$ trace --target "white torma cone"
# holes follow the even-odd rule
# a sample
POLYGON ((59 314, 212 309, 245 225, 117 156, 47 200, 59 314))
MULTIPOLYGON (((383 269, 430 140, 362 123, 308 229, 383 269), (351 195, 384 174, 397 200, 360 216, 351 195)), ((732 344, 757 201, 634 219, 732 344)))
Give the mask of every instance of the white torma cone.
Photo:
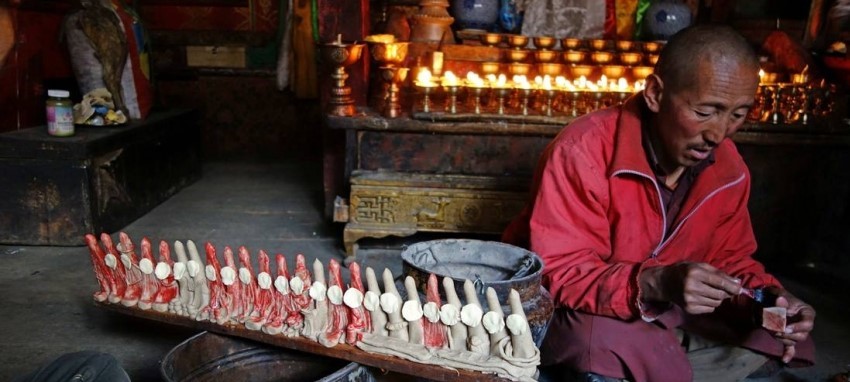
POLYGON ((469 338, 468 339, 468 347, 470 351, 483 354, 490 354, 489 341, 489 336, 481 323, 482 315, 483 310, 477 296, 474 285, 471 280, 465 280, 464 285, 464 291, 467 305, 462 308, 461 313, 461 317, 463 321, 468 327, 469 338))
POLYGON ((394 283, 393 275, 389 269, 385 269, 382 275, 384 286, 384 292, 381 296, 381 306, 388 316, 388 321, 387 328, 389 332, 389 337, 399 339, 404 341, 408 341, 409 335, 407 328, 407 322, 403 319, 401 314, 402 302, 400 295, 394 283))
POLYGON ((511 340, 513 348, 513 353, 514 357, 523 359, 531 357, 536 354, 536 347, 533 340, 528 322, 523 309, 518 291, 512 289, 509 294, 509 302, 511 309, 511 313, 506 320, 506 324, 511 334, 511 340))
POLYGON ((182 241, 175 241, 173 245, 177 261, 173 266, 174 277, 177 281, 179 285, 179 296, 171 301, 175 312, 181 315, 189 315, 188 308, 192 301, 194 291, 194 287, 192 277, 188 274, 187 264, 189 260, 182 241))
POLYGON ((370 313, 372 324, 372 334, 387 336, 388 332, 386 328, 387 320, 386 312, 383 311, 380 306, 380 297, 381 293, 375 272, 371 267, 366 267, 366 280, 368 289, 364 296, 364 306, 370 313))
POLYGON ((491 354, 497 354, 495 350, 499 345, 502 339, 507 338, 508 334, 505 328, 504 314, 496 292, 492 287, 488 287, 485 293, 489 311, 483 316, 482 323, 490 336, 491 354))
POLYGON ((467 346, 468 336, 468 330, 466 325, 460 321, 460 310, 462 305, 455 290, 453 279, 447 276, 443 278, 442 282, 446 297, 447 303, 441 307, 441 321, 448 326, 450 331, 449 342, 449 348, 457 350, 468 350, 467 346))
POLYGON ((192 300, 188 307, 188 314, 198 320, 197 314, 202 310, 201 309, 209 304, 210 294, 204 272, 206 264, 201 258, 195 244, 192 240, 187 240, 186 247, 189 257, 187 264, 187 272, 192 281, 190 285, 192 292, 192 300))
POLYGON ((415 281, 411 276, 407 276, 404 283, 407 294, 407 299, 402 308, 402 316, 408 323, 409 343, 419 345, 424 344, 424 332, 422 324, 422 319, 423 313, 421 301, 420 301, 415 281))
POLYGON ((312 308, 304 312, 304 325, 301 330, 302 337, 303 336, 317 342, 319 336, 325 331, 327 325, 328 317, 327 285, 324 271, 324 267, 321 261, 315 259, 312 265, 313 281, 308 291, 312 301, 312 308))

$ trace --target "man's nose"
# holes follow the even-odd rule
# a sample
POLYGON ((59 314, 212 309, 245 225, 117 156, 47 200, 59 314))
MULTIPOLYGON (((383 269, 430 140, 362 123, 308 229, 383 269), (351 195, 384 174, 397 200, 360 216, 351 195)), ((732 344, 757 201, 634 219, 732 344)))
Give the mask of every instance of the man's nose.
POLYGON ((721 142, 725 135, 725 127, 722 123, 718 123, 703 132, 703 140, 711 147, 715 147, 721 142))
POLYGON ((722 121, 717 121, 709 126, 703 133, 703 139, 709 146, 714 147, 718 145, 722 140, 726 138, 727 134, 735 129, 735 125, 736 123, 727 119, 723 119, 722 121))

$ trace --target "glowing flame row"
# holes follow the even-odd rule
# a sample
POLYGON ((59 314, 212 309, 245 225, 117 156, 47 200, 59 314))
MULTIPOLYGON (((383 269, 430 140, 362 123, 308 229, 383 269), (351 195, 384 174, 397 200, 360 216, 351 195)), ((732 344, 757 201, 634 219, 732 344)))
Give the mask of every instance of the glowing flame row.
POLYGON ((594 82, 582 76, 572 81, 563 76, 552 77, 548 75, 542 76, 537 76, 531 81, 524 75, 515 75, 509 80, 505 74, 489 74, 484 77, 473 71, 468 72, 463 80, 450 71, 446 71, 441 78, 436 77, 426 68, 419 72, 414 82, 417 87, 435 87, 439 86, 448 87, 493 88, 528 89, 551 90, 606 92, 634 92, 642 90, 645 86, 645 80, 637 80, 631 86, 625 78, 609 79, 604 75, 594 82))

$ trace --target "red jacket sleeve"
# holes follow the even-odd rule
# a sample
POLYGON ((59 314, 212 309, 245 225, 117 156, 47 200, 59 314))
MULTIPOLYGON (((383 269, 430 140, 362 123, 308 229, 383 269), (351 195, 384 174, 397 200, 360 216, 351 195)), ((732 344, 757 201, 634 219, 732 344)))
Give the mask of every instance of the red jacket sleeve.
POLYGON ((611 256, 610 224, 607 217, 608 191, 606 169, 602 164, 592 162, 580 144, 562 143, 551 151, 539 180, 539 186, 530 220, 530 237, 531 249, 542 257, 544 283, 557 302, 574 309, 589 313, 616 317, 624 320, 638 317, 636 277, 642 264, 636 263, 606 263, 605 259, 611 256))

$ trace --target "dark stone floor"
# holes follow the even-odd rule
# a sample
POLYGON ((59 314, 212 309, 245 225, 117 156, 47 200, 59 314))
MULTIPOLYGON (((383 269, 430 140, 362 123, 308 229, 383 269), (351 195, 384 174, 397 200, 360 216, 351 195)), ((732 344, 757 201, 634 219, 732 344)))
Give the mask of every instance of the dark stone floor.
MULTIPOLYGON (((32 370, 64 353, 87 349, 103 351, 115 355, 135 381, 159 381, 159 362, 170 349, 192 335, 193 331, 130 318, 101 310, 92 304, 91 294, 97 288, 85 247, 0 246, 0 308, 4 322, 0 329, 0 380, 6 381, 32 370)), ((123 229, 136 241, 145 235, 156 241, 193 240, 198 244, 211 240, 216 246, 246 246, 251 250, 264 249, 289 255, 304 253, 308 259, 342 259, 340 226, 327 223, 322 216, 321 167, 317 164, 288 164, 274 165, 215 163, 205 165, 203 178, 123 229)), ((817 328, 814 335, 818 348, 818 364, 811 368, 782 373, 772 380, 826 380, 829 376, 845 371, 850 361, 850 311, 846 294, 826 293, 817 284, 796 282, 786 275, 782 278, 788 288, 818 309, 817 328)), ((359 260, 362 265, 399 270, 401 266, 394 250, 365 250, 359 260)))

